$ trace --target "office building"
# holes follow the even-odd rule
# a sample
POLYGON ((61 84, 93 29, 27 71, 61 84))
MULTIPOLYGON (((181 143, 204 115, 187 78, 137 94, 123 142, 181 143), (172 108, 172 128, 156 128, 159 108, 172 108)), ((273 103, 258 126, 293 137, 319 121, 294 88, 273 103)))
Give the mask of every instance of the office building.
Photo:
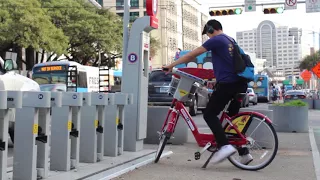
MULTIPOLYGON (((201 35, 202 29, 205 23, 208 19, 208 12, 201 12, 200 4, 195 0, 158 0, 158 13, 157 17, 159 20, 159 29, 151 31, 151 36, 159 40, 161 44, 156 56, 152 58, 152 64, 154 68, 161 67, 163 64, 167 64, 173 61, 175 54, 179 48, 182 50, 191 50, 201 45, 202 42, 207 39, 201 35)), ((130 17, 130 21, 133 22, 137 18, 146 15, 146 0, 131 0, 130 17)), ((103 0, 103 6, 110 9, 118 14, 118 15, 123 16, 123 10, 124 0, 103 0)))
POLYGON ((302 45, 301 41, 302 31, 303 30, 296 27, 290 28, 286 26, 280 26, 268 20, 265 20, 260 23, 257 28, 249 31, 237 32, 237 40, 239 44, 245 51, 252 52, 256 53, 257 57, 261 59, 266 59, 266 68, 270 68, 273 71, 282 71, 286 74, 295 75, 299 75, 300 69, 299 71, 298 67, 302 59, 302 45))

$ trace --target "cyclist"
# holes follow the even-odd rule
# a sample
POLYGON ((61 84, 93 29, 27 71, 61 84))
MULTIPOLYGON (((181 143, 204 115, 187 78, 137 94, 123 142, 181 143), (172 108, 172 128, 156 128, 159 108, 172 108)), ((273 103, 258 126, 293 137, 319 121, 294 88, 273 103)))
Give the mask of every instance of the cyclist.
MULTIPOLYGON (((218 151, 214 155, 211 160, 212 163, 217 163, 221 162, 230 156, 237 152, 236 148, 230 145, 223 128, 219 120, 218 116, 228 103, 231 99, 232 100, 228 110, 230 116, 237 114, 240 108, 240 102, 234 97, 239 93, 246 93, 247 87, 247 82, 234 71, 233 56, 233 49, 235 41, 230 37, 223 33, 222 24, 216 20, 209 20, 206 24, 203 30, 202 35, 206 34, 209 38, 203 45, 188 53, 169 65, 163 67, 169 69, 170 72, 177 64, 187 63, 195 59, 198 55, 211 50, 212 56, 213 69, 216 79, 215 91, 213 91, 203 115, 204 119, 215 136, 218 147, 218 151)), ((247 148, 241 148, 237 151, 241 157, 241 163, 248 165, 253 159, 247 148)))

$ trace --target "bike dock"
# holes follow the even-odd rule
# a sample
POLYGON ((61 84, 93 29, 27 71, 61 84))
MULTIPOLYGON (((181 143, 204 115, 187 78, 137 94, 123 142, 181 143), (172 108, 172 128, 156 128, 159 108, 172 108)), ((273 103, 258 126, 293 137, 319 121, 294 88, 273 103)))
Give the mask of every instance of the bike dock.
MULTIPOLYGON (((142 165, 153 161, 155 150, 149 149, 142 149, 135 151, 129 151, 125 149, 124 131, 130 131, 130 127, 126 127, 126 120, 124 114, 125 107, 132 105, 134 100, 131 94, 117 93, 87 93, 65 92, 56 92, 0 91, 0 110, 1 124, 0 128, 1 150, 0 156, 1 164, 0 168, 1 172, 0 180, 14 179, 12 180, 61 179, 71 180, 78 179, 90 179, 90 176, 99 175, 101 179, 109 176, 104 171, 130 163, 130 167, 136 161, 142 161, 142 165), (15 108, 15 134, 13 150, 8 147, 8 128, 10 108, 15 108)), ((133 170, 132 167, 120 170, 123 173, 133 170)), ((116 172, 109 172, 113 174, 116 172)))

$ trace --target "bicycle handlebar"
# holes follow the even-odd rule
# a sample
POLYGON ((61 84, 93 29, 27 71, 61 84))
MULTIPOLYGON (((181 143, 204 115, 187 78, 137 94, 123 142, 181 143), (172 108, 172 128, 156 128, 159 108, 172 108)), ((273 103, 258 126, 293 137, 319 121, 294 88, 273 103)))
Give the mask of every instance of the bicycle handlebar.
MULTIPOLYGON (((182 76, 186 78, 191 79, 205 86, 207 86, 207 81, 203 79, 193 75, 180 70, 177 68, 173 68, 172 71, 172 73, 177 75, 182 76)), ((168 72, 169 70, 169 68, 162 68, 163 71, 168 72)))

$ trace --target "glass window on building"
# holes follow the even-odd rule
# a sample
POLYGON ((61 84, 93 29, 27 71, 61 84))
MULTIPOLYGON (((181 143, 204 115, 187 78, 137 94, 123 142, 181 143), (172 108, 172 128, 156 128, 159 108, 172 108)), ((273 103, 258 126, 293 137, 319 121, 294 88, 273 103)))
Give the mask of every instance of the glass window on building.
POLYGON ((147 12, 145 10, 144 12, 144 16, 147 16, 147 12))
POLYGON ((102 7, 103 5, 103 0, 96 0, 96 2, 98 2, 102 7))
MULTIPOLYGON (((146 8, 146 0, 144 0, 143 3, 143 7, 146 8)), ((145 14, 145 16, 146 16, 146 15, 145 14)))
POLYGON ((117 15, 120 15, 118 16, 123 17, 124 13, 117 13, 117 15))
POLYGON ((139 0, 131 0, 130 2, 131 8, 139 8, 139 0))
POLYGON ((123 7, 124 3, 124 0, 116 0, 116 6, 119 7, 123 7))
MULTIPOLYGON (((130 12, 130 22, 132 22, 138 18, 139 16, 139 12, 130 12)), ((132 1, 131 0, 131 2, 132 2, 132 1)))

